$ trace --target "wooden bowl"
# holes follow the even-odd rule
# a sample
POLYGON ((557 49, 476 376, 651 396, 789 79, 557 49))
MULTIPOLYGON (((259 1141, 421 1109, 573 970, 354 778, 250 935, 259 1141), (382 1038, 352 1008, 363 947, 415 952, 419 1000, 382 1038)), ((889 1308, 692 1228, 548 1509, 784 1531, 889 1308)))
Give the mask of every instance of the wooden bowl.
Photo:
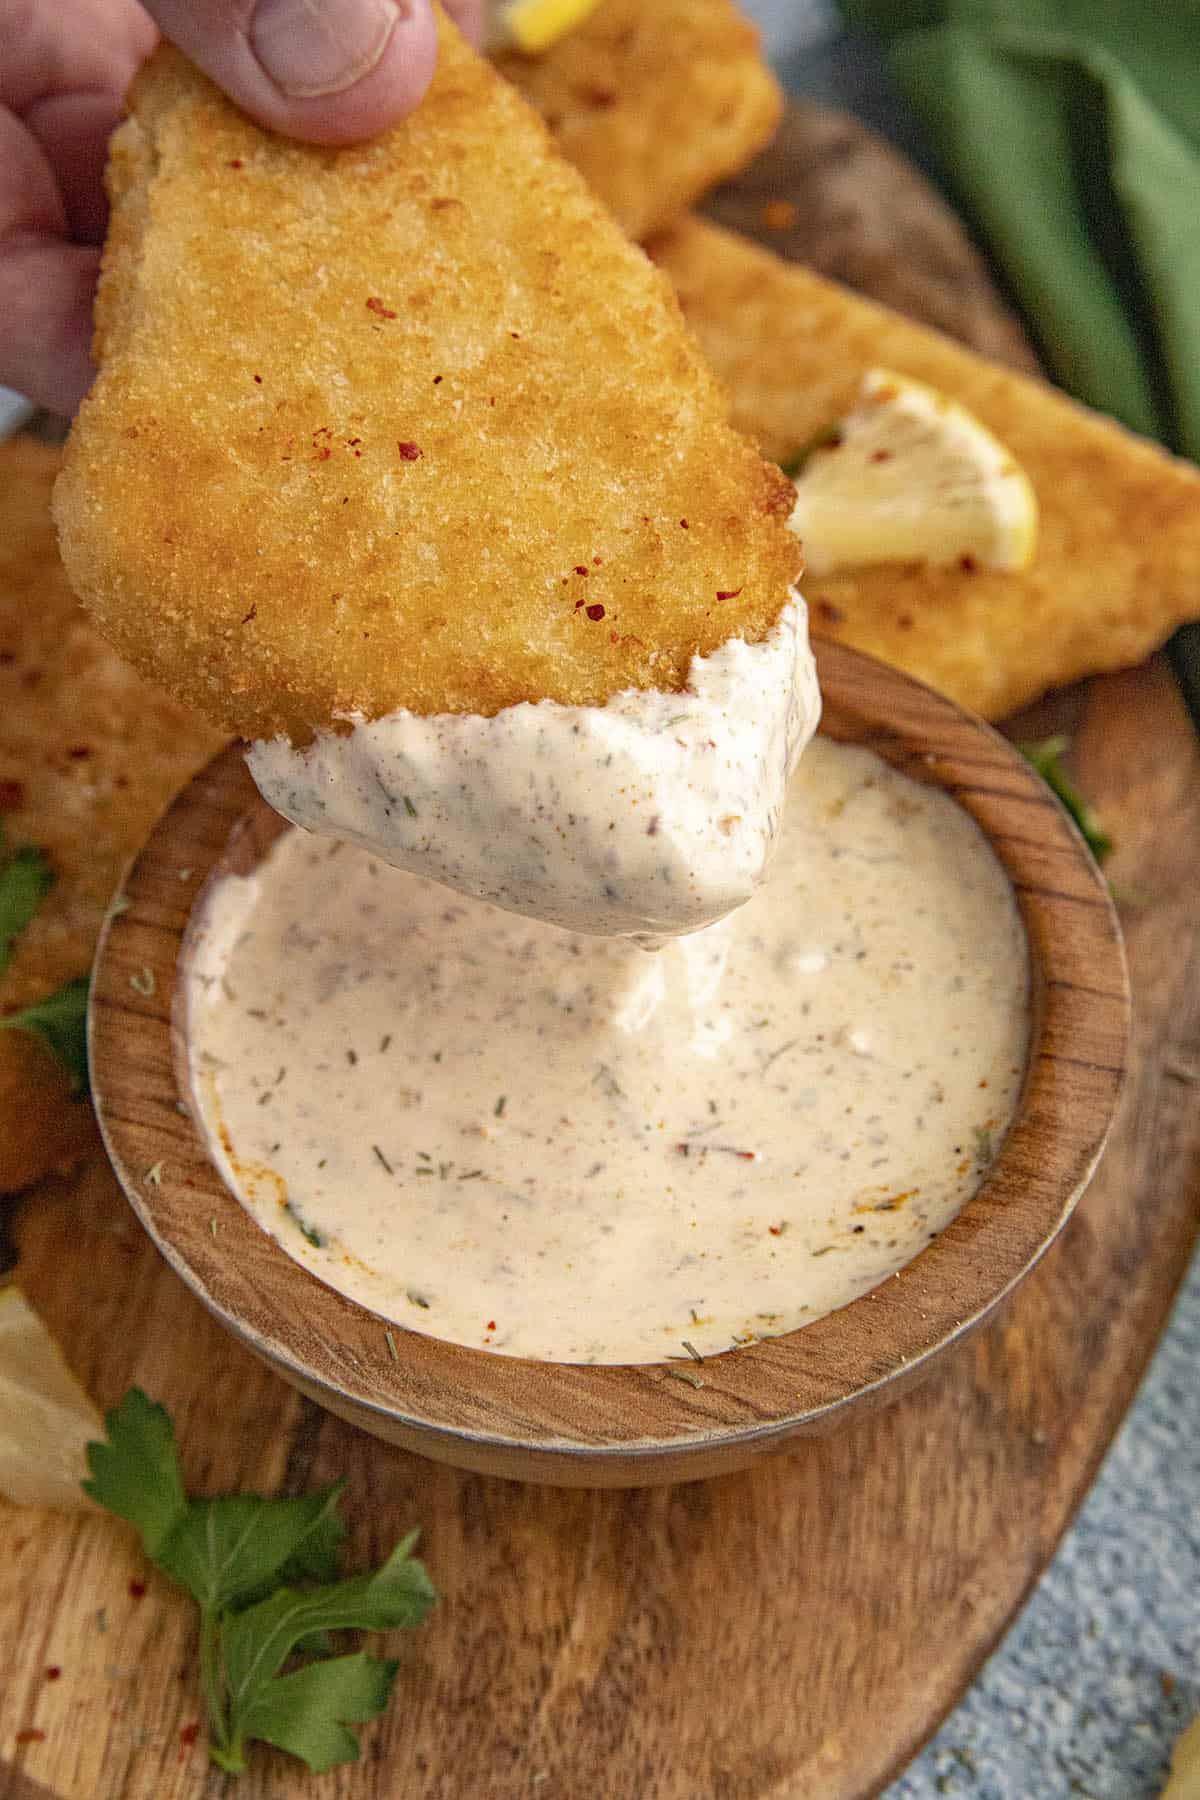
POLYGON ((287 1255, 223 1186, 193 1120, 186 1052, 174 1007, 192 904, 214 870, 250 871, 285 826, 258 796, 235 745, 216 758, 164 815, 132 870, 102 939, 91 992, 90 1047, 93 1093, 109 1156, 135 1211, 175 1271, 233 1333, 304 1393, 360 1427, 410 1450, 480 1472, 570 1486, 629 1486, 727 1473, 803 1434, 826 1432, 860 1410, 897 1397, 1004 1301, 1056 1237, 1095 1168, 1111 1124, 1125 1066, 1130 1002, 1120 933, 1105 884, 1056 800, 1002 737, 926 688, 842 646, 817 644, 827 735, 870 748, 910 776, 946 789, 982 826, 1013 882, 1030 944, 1034 1006, 1029 1067, 1016 1119, 982 1187, 954 1221, 899 1275, 840 1310, 797 1331, 706 1358, 702 1365, 581 1366, 523 1360, 450 1344, 391 1325, 394 1356, 380 1318, 324 1284, 287 1255))

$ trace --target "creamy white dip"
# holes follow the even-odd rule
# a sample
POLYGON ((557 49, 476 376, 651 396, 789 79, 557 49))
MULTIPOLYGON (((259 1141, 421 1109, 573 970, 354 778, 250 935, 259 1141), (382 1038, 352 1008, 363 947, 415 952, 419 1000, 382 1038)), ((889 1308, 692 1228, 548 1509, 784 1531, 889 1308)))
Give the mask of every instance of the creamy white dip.
POLYGON ((228 1185, 293 1257, 360 1303, 415 1330, 496 1352, 562 1361, 636 1362, 709 1353, 797 1327, 847 1302, 898 1270, 953 1218, 981 1180, 1013 1115, 1028 1048, 1027 948, 1010 886, 978 827, 947 795, 903 778, 869 753, 820 739, 807 752, 789 793, 786 831, 769 883, 729 919, 649 954, 627 941, 576 934, 514 916, 389 867, 362 851, 287 832, 255 876, 225 878, 207 898, 187 1000, 193 1083, 214 1155, 228 1185))
POLYGON ((803 602, 796 595, 759 645, 732 638, 709 657, 693 659, 684 691, 627 690, 600 707, 570 707, 547 701, 510 707, 493 716, 392 714, 371 721, 356 715, 300 751, 285 737, 254 743, 246 759, 255 782, 272 807, 308 830, 365 846, 385 861, 504 908, 588 933, 661 936, 698 929, 743 904, 764 878, 776 840, 789 775, 819 720, 820 703, 803 602))

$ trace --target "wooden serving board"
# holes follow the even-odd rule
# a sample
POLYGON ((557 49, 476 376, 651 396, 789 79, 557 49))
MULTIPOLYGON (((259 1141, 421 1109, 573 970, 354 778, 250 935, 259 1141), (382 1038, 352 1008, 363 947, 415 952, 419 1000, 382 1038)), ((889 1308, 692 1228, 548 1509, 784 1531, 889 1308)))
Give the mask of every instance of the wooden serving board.
MULTIPOLYGON (((1194 899, 1200 840, 1200 751, 1162 660, 1055 698, 1021 728, 1073 732, 1078 776, 1118 839, 1111 877, 1122 896, 1135 1003, 1133 1070, 1117 1131, 1099 1175, 1063 1237, 997 1323, 958 1350, 926 1387, 844 1432, 717 1481, 629 1493, 560 1491, 459 1474, 381 1445, 299 1399, 214 1325, 150 1248, 101 1163, 29 1196, 19 1221, 23 1282, 103 1405, 136 1380, 174 1411, 192 1486, 292 1491, 347 1475, 352 1564, 377 1559, 416 1521, 444 1602, 420 1633, 399 1643, 403 1663, 391 1712, 363 1733, 363 1761, 315 1779, 285 1757, 262 1754, 236 1791, 207 1766, 199 1722, 191 1608, 141 1561, 131 1533, 108 1518, 0 1510, 0 1800, 195 1800, 235 1791, 249 1800, 753 1800, 863 1800, 899 1770, 962 1691, 1045 1565, 1129 1401, 1166 1314, 1194 1237, 1200 1144, 1200 916, 1194 899)), ((823 258, 837 273, 846 246, 875 232, 857 278, 882 294, 903 262, 909 308, 991 344, 1027 356, 935 198, 850 123, 804 109, 739 204, 755 223, 771 198, 797 203, 795 218, 772 212, 775 242, 824 217, 840 220, 823 258), (854 178, 854 166, 888 170, 891 215, 871 204, 879 181, 854 178)))

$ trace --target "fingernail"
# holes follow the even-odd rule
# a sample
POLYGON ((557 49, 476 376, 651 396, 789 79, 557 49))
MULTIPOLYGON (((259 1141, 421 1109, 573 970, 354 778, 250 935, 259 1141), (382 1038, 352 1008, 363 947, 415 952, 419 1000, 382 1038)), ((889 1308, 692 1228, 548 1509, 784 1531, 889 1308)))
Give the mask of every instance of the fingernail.
POLYGON ((273 83, 285 94, 294 98, 310 98, 341 92, 360 80, 378 63, 398 22, 411 16, 412 0, 259 0, 250 25, 249 40, 257 60, 273 83))

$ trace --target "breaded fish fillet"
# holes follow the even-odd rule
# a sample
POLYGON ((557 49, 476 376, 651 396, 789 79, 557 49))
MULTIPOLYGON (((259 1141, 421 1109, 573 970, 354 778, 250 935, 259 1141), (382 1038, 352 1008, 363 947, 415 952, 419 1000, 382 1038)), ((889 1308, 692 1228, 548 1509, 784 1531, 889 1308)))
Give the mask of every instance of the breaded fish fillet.
POLYGON ((742 169, 771 137, 782 111, 782 95, 760 56, 758 33, 729 0, 602 0, 595 11, 538 57, 505 51, 495 59, 502 72, 542 114, 560 146, 632 237, 640 240, 673 220, 712 187, 742 169))
MULTIPOLYGON (((220 740, 212 729, 143 682, 94 631, 70 591, 58 557, 50 513, 50 493, 60 453, 29 438, 0 444, 0 814, 9 850, 27 842, 44 850, 56 874, 56 883, 16 943, 13 959, 0 980, 0 1015, 23 1009, 89 970, 102 918, 127 862, 168 800, 215 750, 220 740)), ((70 1099, 68 1078, 39 1040, 25 1032, 0 1031, 0 1193, 25 1187, 51 1171, 69 1166, 92 1141, 94 1130, 90 1106, 70 1099)))
POLYGON ((812 273, 711 225, 689 218, 652 246, 656 259, 675 284, 686 318, 735 398, 734 420, 772 457, 788 458, 848 409, 865 370, 879 366, 918 378, 962 402, 1014 453, 1036 489, 1041 523, 1035 560, 1024 572, 881 566, 805 583, 813 629, 843 640, 913 674, 987 717, 1000 718, 1050 687, 1140 662, 1183 621, 1200 616, 1200 472, 1037 381, 1017 375, 812 273))
POLYGON ((442 21, 439 69, 428 98, 408 120, 368 144, 337 151, 286 141, 251 124, 176 52, 161 48, 140 75, 111 156, 112 220, 98 304, 98 380, 75 425, 55 500, 65 566, 102 629, 140 671, 245 737, 307 736, 342 715, 492 713, 526 699, 597 705, 626 687, 681 688, 692 660, 736 634, 757 643, 775 624, 802 559, 786 524, 792 489, 728 424, 728 401, 683 323, 666 279, 625 238, 513 89, 442 21))

